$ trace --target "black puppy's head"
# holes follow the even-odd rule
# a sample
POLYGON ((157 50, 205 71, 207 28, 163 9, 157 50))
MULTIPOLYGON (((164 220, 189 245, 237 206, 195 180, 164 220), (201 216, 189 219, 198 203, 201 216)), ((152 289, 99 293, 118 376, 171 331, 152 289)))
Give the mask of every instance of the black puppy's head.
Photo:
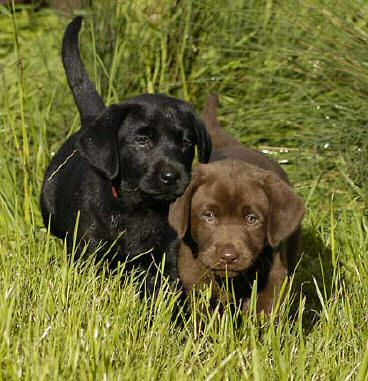
POLYGON ((192 107, 186 102, 163 95, 157 95, 145 94, 128 100, 121 104, 108 107, 93 124, 84 128, 81 133, 79 143, 79 149, 93 167, 97 169, 102 175, 118 184, 122 193, 127 189, 135 189, 145 199, 171 202, 183 193, 190 180, 191 167, 197 144, 199 161, 203 163, 208 162, 211 150, 211 143, 208 133, 192 107))

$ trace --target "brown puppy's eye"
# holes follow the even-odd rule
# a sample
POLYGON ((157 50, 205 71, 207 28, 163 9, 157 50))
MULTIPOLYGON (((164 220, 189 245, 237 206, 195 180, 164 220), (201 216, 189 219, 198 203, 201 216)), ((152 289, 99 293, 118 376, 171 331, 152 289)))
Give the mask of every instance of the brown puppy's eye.
POLYGON ((203 214, 203 216, 204 218, 207 223, 211 223, 215 222, 216 218, 216 216, 214 212, 212 211, 205 211, 203 214))
POLYGON ((255 214, 250 214, 245 217, 245 222, 250 225, 251 225, 255 224, 258 220, 257 216, 253 215, 255 214))

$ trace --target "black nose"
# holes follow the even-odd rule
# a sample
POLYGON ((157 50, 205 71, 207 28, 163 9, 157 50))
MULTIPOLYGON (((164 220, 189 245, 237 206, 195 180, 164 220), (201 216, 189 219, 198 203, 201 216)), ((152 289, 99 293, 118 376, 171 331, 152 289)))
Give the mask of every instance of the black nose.
POLYGON ((165 170, 161 172, 160 177, 160 178, 163 183, 167 185, 171 185, 175 183, 179 178, 180 177, 178 172, 171 170, 165 170))
POLYGON ((234 246, 230 245, 226 246, 221 250, 221 252, 220 258, 221 262, 224 262, 228 264, 232 264, 237 262, 238 258, 238 254, 234 246))

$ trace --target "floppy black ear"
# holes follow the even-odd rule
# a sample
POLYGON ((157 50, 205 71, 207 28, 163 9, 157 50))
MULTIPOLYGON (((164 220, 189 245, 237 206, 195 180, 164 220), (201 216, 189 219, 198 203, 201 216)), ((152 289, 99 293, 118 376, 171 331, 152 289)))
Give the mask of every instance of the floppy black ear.
POLYGON ((202 163, 208 163, 211 153, 212 145, 210 136, 205 127, 204 123, 198 118, 195 119, 195 124, 194 128, 197 140, 198 154, 199 162, 202 163))
POLYGON ((83 157, 87 159, 89 163, 106 177, 111 180, 117 176, 119 168, 117 137, 117 131, 122 121, 122 109, 117 105, 112 105, 104 110, 100 116, 96 119, 92 125, 84 127, 81 132, 77 145, 83 157))

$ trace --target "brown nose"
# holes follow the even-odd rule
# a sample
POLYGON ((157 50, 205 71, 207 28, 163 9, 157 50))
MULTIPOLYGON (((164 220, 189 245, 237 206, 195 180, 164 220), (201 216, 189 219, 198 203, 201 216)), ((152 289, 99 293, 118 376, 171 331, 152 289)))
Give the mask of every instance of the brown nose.
POLYGON ((221 249, 221 253, 220 258, 221 262, 224 262, 228 264, 236 263, 238 259, 238 254, 234 246, 232 245, 226 245, 221 249))

